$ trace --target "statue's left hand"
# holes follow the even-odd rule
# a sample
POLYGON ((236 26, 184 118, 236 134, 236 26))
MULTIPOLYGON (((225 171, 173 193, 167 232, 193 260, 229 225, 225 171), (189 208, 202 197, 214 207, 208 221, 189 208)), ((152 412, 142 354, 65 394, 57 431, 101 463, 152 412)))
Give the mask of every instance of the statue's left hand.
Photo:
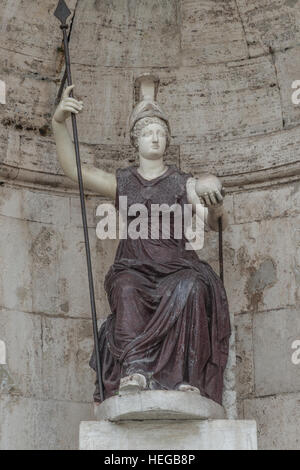
POLYGON ((223 197, 222 193, 224 194, 221 181, 216 176, 212 175, 203 175, 196 180, 195 190, 201 201, 209 208, 217 210, 222 207, 224 197, 223 197))

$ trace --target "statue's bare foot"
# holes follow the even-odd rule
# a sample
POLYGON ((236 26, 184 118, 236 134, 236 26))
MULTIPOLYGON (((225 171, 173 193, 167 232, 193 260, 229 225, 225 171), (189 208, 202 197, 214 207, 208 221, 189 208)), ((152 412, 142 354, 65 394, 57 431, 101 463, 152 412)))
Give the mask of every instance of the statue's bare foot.
POLYGON ((137 373, 125 377, 120 380, 119 392, 126 392, 133 393, 147 388, 147 382, 145 376, 141 374, 137 373))
POLYGON ((200 393, 200 390, 196 387, 189 384, 187 384, 183 383, 179 385, 178 388, 179 391, 189 392, 193 392, 200 393))

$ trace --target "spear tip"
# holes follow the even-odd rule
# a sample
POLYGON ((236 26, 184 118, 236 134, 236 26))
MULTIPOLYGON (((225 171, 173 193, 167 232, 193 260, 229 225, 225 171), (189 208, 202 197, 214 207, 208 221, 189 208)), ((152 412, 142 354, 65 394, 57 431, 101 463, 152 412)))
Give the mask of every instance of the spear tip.
POLYGON ((68 17, 70 16, 71 12, 67 6, 64 0, 59 0, 58 4, 54 13, 54 17, 55 16, 60 20, 62 24, 65 24, 68 17))

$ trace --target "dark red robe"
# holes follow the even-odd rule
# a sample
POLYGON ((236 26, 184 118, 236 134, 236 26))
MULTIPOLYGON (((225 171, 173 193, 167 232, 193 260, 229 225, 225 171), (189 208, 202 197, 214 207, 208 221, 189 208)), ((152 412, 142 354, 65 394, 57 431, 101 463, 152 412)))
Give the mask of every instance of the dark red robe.
MULTIPOLYGON (((230 323, 227 298, 223 283, 207 262, 200 260, 196 252, 185 248, 186 238, 175 239, 171 226, 171 239, 163 239, 160 232, 159 239, 151 239, 151 222, 149 217, 149 239, 125 239, 120 241, 114 261, 105 278, 105 288, 110 303, 111 313, 99 331, 99 341, 105 398, 117 394, 120 378, 135 373, 144 374, 150 387, 154 389, 175 390, 180 383, 187 383, 199 388, 202 395, 222 404, 223 375, 227 360, 230 334, 230 323)), ((145 204, 151 214, 150 205, 166 203, 170 206, 175 203, 187 204, 186 181, 192 175, 182 172, 172 164, 163 175, 149 181, 142 177, 135 166, 117 170, 117 192, 116 207, 118 207, 119 196, 128 196, 128 206, 134 203, 145 204)), ((94 352, 90 362, 91 368, 96 369, 94 352)), ((94 397, 96 401, 100 401, 98 385, 94 397)), ((128 224, 135 217, 128 217, 128 224)), ((172 216, 171 225, 175 223, 172 216)))

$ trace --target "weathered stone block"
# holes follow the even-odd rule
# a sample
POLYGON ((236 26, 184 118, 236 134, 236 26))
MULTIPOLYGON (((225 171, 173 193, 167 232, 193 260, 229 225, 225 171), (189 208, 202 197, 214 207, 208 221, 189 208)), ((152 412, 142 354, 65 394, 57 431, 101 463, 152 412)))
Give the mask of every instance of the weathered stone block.
MULTIPOLYGON (((226 417, 231 420, 237 419, 237 398, 236 391, 232 390, 227 390, 226 387, 226 382, 224 382, 223 400, 222 403, 226 411, 226 417)), ((230 352, 229 355, 229 359, 231 355, 231 353, 230 352)), ((234 370, 232 370, 232 374, 234 374, 234 370)), ((235 354, 232 354, 233 357, 235 357, 235 354)))
POLYGON ((254 371, 253 348, 253 319, 251 314, 244 314, 240 315, 236 315, 234 320, 236 332, 236 361, 237 365, 236 370, 236 384, 238 396, 241 398, 250 395, 254 390, 254 371))
POLYGON ((42 397, 42 334, 41 319, 39 315, 30 314, 1 308, 0 313, 0 323, 1 339, 5 341, 6 347, 6 366, 1 368, 0 377, 0 393, 8 392, 12 395, 20 395, 42 397))
POLYGON ((92 329, 91 320, 78 320, 66 318, 51 318, 38 315, 12 311, 2 309, 0 313, 0 325, 1 337, 5 342, 7 351, 6 366, 1 365, 0 374, 0 393, 8 393, 13 396, 24 396, 44 399, 67 400, 77 402, 91 402, 93 397, 95 375, 88 364, 93 348, 92 329))
POLYGON ((15 74, 19 76, 25 76, 44 81, 55 80, 57 71, 57 58, 55 53, 49 49, 49 55, 41 57, 24 54, 19 50, 0 49, 0 62, 2 74, 5 73, 8 78, 11 74, 15 74))
POLYGON ((298 450, 300 445, 300 435, 299 431, 300 415, 300 409, 299 404, 300 396, 299 392, 294 394, 287 394, 270 397, 251 399, 244 401, 245 419, 252 419, 256 420, 258 428, 259 449, 266 450, 298 450))
POLYGON ((70 221, 70 217, 69 198, 66 196, 60 196, 53 193, 32 190, 19 187, 4 185, 0 191, 0 214, 4 216, 27 221, 55 225, 62 229, 65 225, 69 225, 70 221))
POLYGON ((257 396, 271 395, 290 392, 296 392, 300 390, 300 365, 293 364, 292 359, 292 355, 294 351, 292 347, 293 342, 300 339, 300 319, 298 310, 290 309, 286 309, 254 315, 253 334, 254 363, 255 375, 255 391, 257 396))
POLYGON ((80 450, 193 450, 256 450, 257 446, 256 435, 256 423, 252 421, 218 420, 167 421, 159 420, 151 420, 147 422, 139 422, 129 421, 122 423, 112 423, 108 421, 94 422, 82 422, 80 426, 80 450))
MULTIPOLYGON (((57 266, 59 278, 58 277, 59 300, 61 307, 66 314, 77 317, 90 318, 90 302, 88 282, 85 246, 83 232, 82 228, 71 228, 66 231, 65 245, 60 255, 60 261, 59 266, 57 266)), ((115 240, 107 240, 101 241, 97 239, 95 228, 89 229, 89 237, 92 256, 92 263, 94 279, 96 306, 99 318, 105 318, 107 314, 107 302, 103 287, 104 277, 112 262, 114 255, 113 249, 116 244, 115 240), (100 248, 102 244, 105 248, 100 248)))
POLYGON ((229 226, 226 235, 227 250, 231 253, 233 268, 228 261, 225 265, 225 276, 230 306, 233 312, 237 313, 270 309, 276 309, 282 307, 295 305, 296 283, 294 268, 294 254, 289 247, 293 246, 294 228, 292 223, 288 218, 283 225, 281 218, 262 221, 229 226))
POLYGON ((86 143, 95 144, 118 145, 129 144, 129 140, 127 126, 128 117, 133 107, 133 103, 128 97, 133 96, 132 89, 134 78, 134 73, 131 69, 98 67, 87 67, 86 65, 74 64, 73 79, 75 86, 75 96, 79 99, 83 100, 85 108, 78 119, 78 132, 81 140, 86 143), (126 101, 123 97, 127 97, 126 101))
MULTIPOLYGON (((61 32, 58 26, 57 21, 53 14, 57 4, 51 0, 37 0, 33 2, 21 2, 18 0, 5 0, 1 2, 0 9, 1 26, 0 35, 0 43, 10 50, 19 52, 30 57, 37 57, 43 59, 52 56, 57 45, 61 45, 61 32)), ((68 6, 72 13, 76 5, 76 0, 68 0, 68 6)))
POLYGON ((43 341, 42 345, 43 371, 43 393, 45 397, 58 400, 67 400, 75 402, 90 402, 93 398, 95 375, 88 364, 93 348, 92 326, 90 320, 78 320, 66 318, 52 318, 42 317, 42 323, 43 341))
POLYGON ((250 55, 255 56, 268 53, 270 49, 275 50, 290 48, 299 43, 300 36, 298 3, 294 0, 274 0, 270 2, 269 0, 253 0, 250 2, 246 0, 237 0, 237 4, 239 9, 240 15, 245 31, 249 48, 250 55))
MULTIPOLYGON (((218 65, 188 67, 170 71, 166 69, 152 70, 159 73, 161 80, 158 99, 168 115, 172 116, 171 125, 174 145, 189 142, 207 142, 245 137, 278 130, 282 128, 282 119, 279 94, 273 62, 263 57, 255 59, 218 65)), ((83 112, 80 121, 80 135, 85 134, 85 143, 119 144, 128 143, 127 120, 133 105, 133 100, 123 103, 123 96, 132 96, 132 88, 136 74, 130 69, 84 68, 76 64, 74 74, 80 77, 83 73, 86 77, 82 85, 78 85, 77 94, 86 104, 89 113, 83 112)))
POLYGON ((246 192, 239 192, 234 194, 234 218, 236 223, 243 223, 264 220, 273 218, 294 216, 300 212, 300 186, 299 182, 296 182, 273 188, 250 190, 246 192))
POLYGON ((29 223, 8 217, 0 216, 1 234, 0 252, 1 266, 5 267, 0 271, 0 289, 1 305, 9 309, 23 311, 32 311, 33 306, 32 301, 32 276, 30 271, 31 267, 30 248, 30 237, 28 227, 29 223))
MULTIPOLYGON (((293 103, 292 100, 292 95, 295 90, 292 86, 293 82, 300 79, 300 63, 298 59, 300 52, 300 46, 290 49, 275 53, 275 61, 282 100, 282 110, 284 122, 286 127, 299 125, 300 119, 300 106, 293 103)), ((299 40, 300 38, 300 28, 298 24, 299 32, 299 40)), ((300 20, 300 13, 299 18, 300 20)))
POLYGON ((119 67, 162 67, 178 65, 179 58, 180 42, 179 6, 177 0, 151 1, 143 0, 131 2, 108 1, 102 1, 78 3, 72 34, 71 55, 75 63, 92 66, 119 67))
MULTIPOLYGON (((11 217, 0 216, 2 229, 1 234, 0 254, 1 262, 7 268, 0 273, 1 296, 3 305, 8 308, 13 309, 46 313, 56 315, 58 314, 90 318, 90 306, 84 238, 82 227, 73 227, 65 225, 63 231, 61 226, 15 219, 11 217)), ((95 287, 97 305, 102 316, 106 316, 106 304, 103 308, 103 285, 104 276, 112 262, 113 254, 109 251, 108 246, 115 246, 115 241, 101 241, 97 239, 95 228, 91 228, 89 234, 91 250, 94 254, 93 261, 95 276, 95 287), (97 252, 96 245, 106 242, 107 246, 101 253, 101 259, 97 263, 97 252)), ((16 216, 20 208, 17 203, 12 201, 16 216)), ((44 215, 40 213, 40 218, 47 217, 47 208, 44 215)), ((59 205, 53 200, 54 208, 59 209, 59 205)), ((48 205, 49 214, 56 218, 48 205)), ((36 213, 34 208, 31 214, 35 217, 36 213)), ((27 215, 31 207, 27 206, 27 215)), ((46 206, 48 201, 44 200, 46 206)), ((60 216, 64 216, 61 211, 60 216)), ((56 214, 57 219, 60 215, 56 214)))
MULTIPOLYGON (((36 228, 31 232, 32 242, 32 253, 35 269, 32 275, 34 288, 33 291, 34 298, 33 303, 35 309, 53 314, 63 314, 75 317, 90 317, 90 307, 84 237, 82 228, 65 228, 63 234, 53 229, 41 226, 36 228), (46 246, 48 250, 40 252, 40 246, 46 246), (47 292, 46 296, 42 293, 47 292)), ((94 229, 90 229, 89 235, 91 252, 95 254, 95 249, 96 237, 94 229)), ((95 284, 99 281, 95 278, 95 284)))
MULTIPOLYGON (((88 228, 91 229, 91 233, 94 237, 96 227, 98 222, 100 218, 96 215, 97 207, 101 204, 114 204, 114 201, 110 200, 106 200, 99 196, 94 196, 90 197, 85 197, 85 204, 87 219, 88 228)), ((79 228, 83 229, 82 228, 81 204, 80 200, 79 195, 71 195, 69 200, 70 208, 70 212, 71 226, 79 228)))
MULTIPOLYGON (((231 313, 244 313, 249 311, 257 311, 294 305, 296 298, 298 271, 294 252, 290 247, 296 247, 295 236, 299 222, 295 219, 274 219, 228 226, 223 235, 224 275, 229 304, 231 313)), ((218 246, 218 237, 216 232, 206 232, 204 247, 198 253, 200 258, 210 263, 215 271, 219 273, 218 246)), ((248 195, 248 199, 245 203, 255 208, 248 195)))
POLYGON ((12 397, 1 394, 0 403, 0 420, 1 424, 0 443, 0 449, 5 450, 78 450, 78 430, 80 421, 84 419, 92 419, 92 405, 83 403, 73 403, 69 401, 40 400, 32 398, 12 397))
POLYGON ((216 2, 212 0, 201 2, 197 0, 183 0, 181 3, 181 16, 182 20, 181 35, 182 61, 183 65, 196 65, 202 63, 215 63, 248 58, 248 49, 246 40, 236 3, 234 0, 225 0, 216 2))
POLYGON ((172 116, 171 124, 175 143, 201 142, 208 142, 246 137, 264 132, 272 132, 281 128, 282 124, 279 93, 276 87, 276 78, 273 66, 267 58, 260 58, 223 64, 183 68, 166 77, 162 76, 162 85, 158 99, 165 108, 168 115, 172 116))
MULTIPOLYGON (((229 343, 229 349, 230 353, 228 359, 227 364, 224 375, 224 383, 225 389, 230 390, 235 390, 235 369, 236 365, 235 344, 235 332, 233 327, 232 331, 229 343)), ((231 325, 233 326, 233 322, 234 320, 231 315, 230 321, 231 319, 231 325)))
POLYGON ((227 183, 244 184, 260 181, 266 181, 269 177, 284 177, 290 174, 299 174, 299 167, 297 153, 297 149, 300 143, 299 131, 297 128, 282 131, 272 134, 233 140, 229 142, 225 140, 220 142, 184 144, 181 145, 181 161, 182 169, 186 171, 192 171, 199 174, 206 172, 211 172, 225 179, 227 183))
MULTIPOLYGON (((32 304, 33 311, 57 314, 61 312, 61 304, 64 304, 64 300, 60 294, 60 290, 62 286, 62 276, 60 267, 60 263, 64 258, 62 254, 65 244, 65 230, 63 234, 57 227, 36 223, 32 223, 28 222, 28 238, 30 263, 27 269, 30 273, 32 290, 32 304)), ((74 237, 76 237, 74 229, 74 237)))
POLYGON ((46 134, 50 132, 51 115, 53 111, 53 107, 56 90, 56 84, 51 80, 39 80, 30 76, 26 76, 3 73, 2 78, 7 82, 7 104, 2 108, 1 124, 5 126, 15 126, 16 129, 21 130, 26 129, 30 130, 35 129, 40 130, 41 134, 46 134))
MULTIPOLYGON (((21 133, 11 124, 6 127, 0 127, 0 159, 7 166, 6 171, 14 169, 14 173, 10 177, 22 180, 26 177, 33 183, 46 185, 50 184, 52 187, 63 186, 65 189, 71 187, 75 193, 79 193, 77 182, 73 182, 65 176, 57 157, 56 153, 55 144, 51 137, 42 137, 34 131, 24 133, 24 129, 21 133), (28 174, 18 171, 23 168, 28 174)), ((137 164, 137 151, 130 145, 97 145, 84 143, 86 136, 85 130, 79 135, 80 143, 80 154, 82 164, 94 165, 106 171, 114 173, 117 168, 137 164)), ((168 149, 165 156, 165 160, 167 164, 177 164, 179 167, 179 146, 171 145, 168 149)), ((1 167, 0 174, 6 176, 4 167, 1 167)), ((73 139, 71 128, 69 129, 71 138, 73 139)), ((70 121, 67 125, 70 127, 70 121)), ((80 118, 78 122, 80 126, 80 118)))

